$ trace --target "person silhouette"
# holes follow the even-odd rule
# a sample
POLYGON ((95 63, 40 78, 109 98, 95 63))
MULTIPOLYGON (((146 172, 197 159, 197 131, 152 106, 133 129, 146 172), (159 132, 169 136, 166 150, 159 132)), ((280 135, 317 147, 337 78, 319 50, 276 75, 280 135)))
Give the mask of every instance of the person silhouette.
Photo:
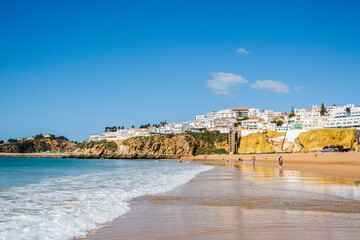
POLYGON ((256 156, 252 156, 252 161, 254 167, 256 159, 255 157, 256 156))
POLYGON ((281 155, 279 158, 279 167, 282 168, 283 163, 283 159, 281 155))

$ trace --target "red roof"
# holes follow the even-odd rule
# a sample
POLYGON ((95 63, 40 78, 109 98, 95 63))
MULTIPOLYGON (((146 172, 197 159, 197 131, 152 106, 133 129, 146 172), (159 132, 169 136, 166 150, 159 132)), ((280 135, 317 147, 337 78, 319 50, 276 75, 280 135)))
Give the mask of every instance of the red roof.
POLYGON ((247 108, 235 108, 231 110, 233 111, 237 111, 246 110, 250 110, 247 108))

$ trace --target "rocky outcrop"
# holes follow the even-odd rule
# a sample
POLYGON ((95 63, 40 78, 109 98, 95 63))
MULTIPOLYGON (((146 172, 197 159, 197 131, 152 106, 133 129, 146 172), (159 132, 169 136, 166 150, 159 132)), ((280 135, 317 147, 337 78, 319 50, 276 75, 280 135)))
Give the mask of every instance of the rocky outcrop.
POLYGON ((341 145, 347 148, 359 149, 360 145, 360 132, 354 129, 321 129, 317 130, 312 130, 302 133, 292 142, 286 139, 284 142, 284 134, 275 132, 259 133, 251 134, 242 138, 240 144, 239 153, 259 153, 257 152, 267 153, 283 151, 288 152, 304 152, 322 150, 324 146, 331 145, 341 145))
POLYGON ((240 145, 240 147, 238 151, 240 153, 261 153, 259 152, 265 153, 269 153, 274 152, 273 146, 271 144, 269 140, 266 136, 265 134, 259 133, 254 133, 247 136, 241 138, 240 145))
POLYGON ((217 149, 224 149, 227 153, 229 150, 229 146, 228 141, 217 141, 219 142, 214 142, 214 148, 217 149))
POLYGON ((321 150, 324 146, 329 145, 341 145, 348 148, 355 148, 355 137, 356 129, 320 129, 318 130, 311 130, 307 132, 301 133, 298 138, 299 141, 304 148, 304 151, 312 151, 321 150))
POLYGON ((23 140, 19 140, 15 142, 0 144, 0 152, 5 153, 36 153, 47 152, 64 153, 73 151, 77 148, 77 144, 73 142, 67 140, 63 140, 47 138, 40 138, 42 139, 23 140))
POLYGON ((272 131, 268 131, 265 133, 266 137, 270 138, 274 138, 281 137, 285 136, 285 133, 284 132, 272 131))
POLYGON ((209 135, 201 135, 199 134, 195 135, 185 134, 183 135, 170 135, 158 136, 138 137, 130 138, 125 140, 113 142, 100 141, 96 142, 85 142, 79 145, 81 146, 71 153, 71 157, 80 158, 107 158, 130 159, 139 159, 143 158, 148 159, 171 159, 194 155, 197 149, 203 148, 216 150, 220 149, 224 151, 229 148, 226 140, 224 140, 224 136, 218 140, 210 141, 209 135), (112 143, 116 143, 116 147, 108 145, 112 143))
POLYGON ((181 156, 189 156, 193 155, 196 148, 199 144, 192 136, 184 135, 172 136, 174 137, 163 136, 143 137, 135 138, 131 138, 124 141, 124 147, 119 151, 125 154, 142 158, 161 158, 164 156, 180 157, 181 156))
MULTIPOLYGON (((179 135, 170 135, 129 138, 125 140, 107 141, 86 141, 80 144, 75 143, 62 138, 45 138, 29 140, 25 140, 9 143, 0 144, 0 153, 47 153, 51 152, 56 153, 66 153, 58 155, 60 157, 87 158, 103 158, 136 159, 142 158, 151 159, 165 159, 178 158, 188 156, 206 154, 222 154, 227 153, 229 148, 228 141, 228 135, 217 132, 206 132, 204 133, 191 133, 179 135)), ((256 133, 242 137, 238 151, 240 153, 269 153, 281 151, 291 152, 314 151, 321 149, 327 145, 341 145, 345 147, 358 149, 360 146, 360 132, 354 129, 323 129, 309 131, 300 134, 298 138, 293 142, 286 140, 283 144, 284 134, 273 131, 265 133, 256 133)))
POLYGON ((176 158, 195 155, 195 153, 200 154, 207 154, 226 153, 229 147, 227 140, 229 135, 216 132, 194 133, 175 135, 165 135, 159 136, 137 137, 131 138, 124 140, 108 141, 104 140, 100 141, 85 141, 80 144, 68 141, 67 139, 60 139, 53 136, 53 139, 42 137, 38 139, 28 140, 4 144, 0 144, 0 153, 39 153, 43 152, 62 153, 69 153, 64 155, 65 157, 82 158, 113 158, 134 159, 145 158, 149 159, 172 158, 176 158))

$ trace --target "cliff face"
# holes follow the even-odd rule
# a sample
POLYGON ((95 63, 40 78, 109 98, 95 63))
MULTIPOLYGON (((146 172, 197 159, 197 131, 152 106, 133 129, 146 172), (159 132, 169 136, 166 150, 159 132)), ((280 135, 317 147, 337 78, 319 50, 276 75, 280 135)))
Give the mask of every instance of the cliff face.
POLYGON ((188 156, 193 155, 195 150, 199 145, 192 136, 181 135, 177 136, 170 137, 164 136, 157 136, 149 137, 131 138, 126 140, 122 143, 126 146, 121 150, 124 154, 129 154, 135 156, 145 157, 145 158, 153 156, 157 157, 166 156, 173 156, 177 157, 182 156, 188 156))
MULTIPOLYGON (((177 158, 186 156, 206 154, 226 154, 229 148, 228 141, 228 134, 222 134, 218 132, 206 132, 204 133, 192 133, 180 135, 173 135, 142 137, 129 138, 125 140, 107 141, 95 141, 85 142, 78 144, 69 141, 65 138, 44 138, 29 140, 22 140, 5 144, 0 144, 0 153, 39 153, 51 151, 57 153, 67 153, 63 157, 88 158, 145 158, 149 159, 168 158, 177 158)), ((353 129, 320 129, 301 133, 297 139, 293 142, 285 141, 282 149, 283 133, 273 132, 251 134, 242 138, 239 145, 238 153, 268 153, 280 151, 293 152, 310 151, 322 149, 325 145, 340 145, 351 148, 359 149, 360 145, 360 132, 353 129)))
POLYGON ((89 142, 84 142, 79 145, 79 147, 70 153, 70 157, 79 158, 104 158, 108 157, 111 158, 115 153, 118 148, 118 146, 115 142, 101 141, 91 141, 89 142))
POLYGON ((110 142, 103 141, 95 142, 85 142, 79 145, 81 146, 71 153, 71 157, 84 158, 121 158, 125 159, 142 158, 150 159, 171 158, 176 158, 193 155, 200 149, 203 151, 211 149, 215 154, 219 150, 225 153, 228 148, 227 141, 221 138, 212 142, 207 138, 203 137, 207 135, 198 135, 194 136, 189 134, 177 135, 138 137, 130 138, 122 141, 110 142), (116 143, 116 145, 109 146, 116 143))
POLYGON ((76 143, 65 140, 59 140, 47 138, 41 138, 43 139, 24 140, 6 144, 1 144, 0 147, 0 152, 7 153, 39 153, 49 151, 59 153, 70 152, 77 148, 77 144, 76 143))
POLYGON ((72 157, 85 158, 123 158, 127 159, 138 158, 147 158, 151 159, 166 158, 178 158, 182 156, 188 156, 193 155, 195 149, 198 145, 193 137, 180 135, 181 136, 162 136, 140 137, 130 138, 123 141, 111 142, 102 141, 98 142, 88 142, 90 143, 80 145, 80 148, 75 150, 71 155, 72 157), (112 143, 117 145, 116 147, 108 145, 112 143))
POLYGON ((359 149, 360 145, 360 132, 353 129, 321 129, 317 130, 312 130, 302 133, 292 142, 285 140, 283 147, 281 149, 284 133, 270 132, 264 134, 258 133, 251 134, 242 138, 240 144, 239 153, 255 153, 259 152, 268 153, 280 151, 293 152, 313 151, 320 150, 327 145, 341 145, 345 147, 359 149))
POLYGON ((260 133, 254 133, 247 136, 241 138, 240 145, 240 147, 238 151, 240 153, 256 153, 260 152, 267 153, 274 152, 273 146, 270 143, 268 138, 264 134, 260 133))
POLYGON ((341 145, 350 148, 355 147, 355 137, 356 129, 320 129, 318 130, 311 130, 307 132, 301 133, 298 138, 299 141, 304 148, 305 151, 318 150, 322 148, 327 145, 341 145))

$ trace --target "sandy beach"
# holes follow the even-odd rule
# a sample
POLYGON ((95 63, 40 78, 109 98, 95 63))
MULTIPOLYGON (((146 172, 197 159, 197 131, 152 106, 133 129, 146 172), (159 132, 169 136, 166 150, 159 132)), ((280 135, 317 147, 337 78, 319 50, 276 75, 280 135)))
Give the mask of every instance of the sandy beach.
MULTIPOLYGON (((140 197, 130 202, 131 210, 120 218, 106 225, 101 229, 88 235, 84 239, 357 239, 360 233, 360 186, 358 182, 338 177, 330 177, 305 171, 291 170, 286 166, 282 169, 273 167, 272 160, 263 155, 262 163, 254 167, 248 163, 236 164, 232 162, 222 163, 222 156, 215 156, 217 161, 213 162, 208 158, 206 163, 215 166, 212 170, 201 173, 188 183, 166 193, 150 196, 140 197)), ((307 161, 311 161, 311 155, 302 163, 294 163, 295 166, 308 165, 307 161)), ((335 159, 336 154, 329 160, 324 160, 329 166, 335 159)), ((249 162, 249 154, 243 158, 249 162)), ((232 156, 234 162, 237 156, 232 156)), ((284 159, 289 160, 287 154, 284 159)), ((292 161, 297 161, 295 156, 292 161)), ((185 162, 181 164, 193 164, 185 162)), ((357 165, 355 160, 352 164, 357 165)), ((354 156, 359 154, 350 154, 354 156)))
POLYGON ((326 153, 322 154, 308 153, 289 153, 267 154, 248 154, 226 155, 210 155, 204 156, 204 155, 185 158, 182 160, 194 160, 202 162, 221 162, 226 163, 228 158, 233 164, 239 164, 239 158, 243 159, 242 165, 252 165, 251 160, 252 155, 256 157, 256 166, 260 166, 274 168, 278 168, 278 160, 279 156, 283 156, 284 162, 283 169, 304 171, 317 173, 329 176, 333 176, 354 179, 360 179, 360 152, 350 152, 348 153, 326 153))

